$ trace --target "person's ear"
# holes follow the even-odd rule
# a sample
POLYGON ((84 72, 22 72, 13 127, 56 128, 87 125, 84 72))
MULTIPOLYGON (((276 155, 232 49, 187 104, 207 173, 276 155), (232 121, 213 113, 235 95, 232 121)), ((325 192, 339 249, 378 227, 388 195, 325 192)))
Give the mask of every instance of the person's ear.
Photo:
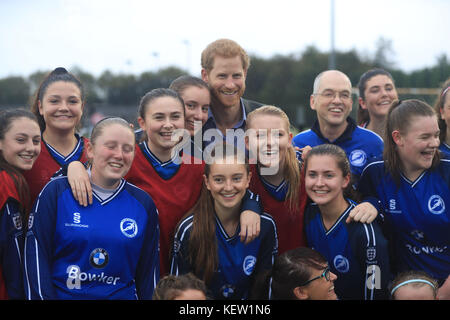
POLYGON ((206 69, 202 68, 201 73, 201 77, 204 82, 208 83, 209 81, 208 82, 209 78, 208 71, 206 69))
POLYGON ((315 102, 315 95, 313 94, 311 94, 310 99, 310 107, 313 111, 314 110, 316 109, 315 104, 316 100, 315 102))
POLYGON ((299 287, 295 287, 293 290, 293 292, 295 296, 298 300, 307 300, 309 296, 307 290, 305 288, 299 287))
POLYGON ((395 144, 401 146, 403 144, 403 140, 401 135, 399 131, 398 130, 394 130, 391 134, 394 142, 395 144))

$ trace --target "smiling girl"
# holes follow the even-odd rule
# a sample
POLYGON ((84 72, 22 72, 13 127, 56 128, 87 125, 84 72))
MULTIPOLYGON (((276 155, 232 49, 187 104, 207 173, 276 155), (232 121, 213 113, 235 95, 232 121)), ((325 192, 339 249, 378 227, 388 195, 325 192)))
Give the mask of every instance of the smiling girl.
POLYGON ((384 136, 385 120, 390 106, 394 100, 398 99, 398 95, 392 75, 388 72, 382 69, 376 68, 365 72, 361 77, 358 84, 359 94, 358 121, 359 125, 378 134, 382 139, 384 136))
POLYGON ((292 143, 292 136, 288 117, 281 109, 274 106, 263 106, 247 114, 246 127, 248 135, 247 143, 249 150, 253 150, 258 164, 249 166, 252 176, 249 189, 260 196, 264 212, 270 214, 276 222, 278 234, 279 248, 279 253, 302 246, 307 246, 303 230, 304 211, 307 199, 304 185, 301 181, 301 163, 298 159, 292 143))
POLYGON ((393 264, 395 273, 411 270, 423 270, 439 281, 440 286, 449 275, 450 265, 449 233, 450 227, 450 215, 448 209, 450 205, 450 160, 440 159, 438 150, 440 132, 436 114, 432 107, 420 100, 411 99, 403 101, 394 101, 388 113, 386 126, 387 138, 384 151, 383 160, 369 165, 363 171, 361 182, 357 189, 364 195, 372 195, 379 199, 385 211, 385 218, 389 228, 388 232, 395 252, 393 264))
POLYGON ((0 114, 0 262, 0 299, 23 299, 24 295, 23 288, 23 276, 21 262, 21 255, 23 247, 23 221, 26 221, 26 216, 29 212, 30 195, 28 186, 21 172, 31 169, 41 150, 40 139, 40 132, 36 117, 28 111, 18 109, 5 111, 0 114))
POLYGON ((344 150, 335 145, 324 144, 313 148, 308 153, 305 160, 305 186, 307 194, 312 201, 305 213, 305 228, 308 245, 322 254, 327 260, 331 270, 338 277, 335 283, 335 290, 339 299, 365 300, 386 299, 388 295, 386 290, 390 279, 389 261, 387 243, 377 223, 364 224, 356 222, 348 224, 344 223, 350 212, 357 204, 351 199, 352 189, 350 182, 350 165, 344 150))
POLYGON ((155 287, 159 279, 159 260, 158 243, 159 235, 157 211, 154 203, 147 193, 123 179, 132 164, 134 156, 135 136, 128 122, 120 118, 105 118, 96 124, 93 129, 87 151, 90 162, 89 176, 94 196, 92 205, 87 207, 81 206, 73 196, 66 177, 55 178, 46 185, 39 196, 29 220, 24 253, 24 260, 26 276, 26 294, 28 299, 151 299, 155 287))
MULTIPOLYGON (((87 139, 79 136, 76 132, 83 113, 85 102, 85 95, 83 87, 80 81, 73 75, 63 68, 56 68, 43 80, 36 93, 31 109, 38 119, 42 135, 41 148, 41 153, 32 169, 24 173, 24 175, 30 187, 31 201, 35 200, 42 189, 49 180, 53 177, 59 176, 65 173, 68 166, 72 161, 77 160, 83 162, 87 160, 85 147, 88 141, 87 139)), ((89 180, 86 175, 83 180, 79 181, 84 184, 89 184, 89 180)))
POLYGON ((251 178, 248 165, 240 160, 244 159, 233 146, 218 144, 206 161, 204 173, 202 193, 196 205, 178 225, 174 240, 171 273, 176 275, 191 272, 204 281, 215 299, 247 299, 251 287, 255 278, 261 272, 271 268, 277 252, 276 230, 275 223, 269 215, 261 214, 261 231, 259 236, 249 244, 245 244, 239 241, 241 207, 251 178))

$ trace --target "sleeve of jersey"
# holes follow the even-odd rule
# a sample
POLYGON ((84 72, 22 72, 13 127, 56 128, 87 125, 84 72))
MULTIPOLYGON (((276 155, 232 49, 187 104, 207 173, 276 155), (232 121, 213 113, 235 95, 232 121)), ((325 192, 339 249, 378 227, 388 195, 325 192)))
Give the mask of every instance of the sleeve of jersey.
POLYGON ((21 243, 23 238, 22 229, 22 224, 19 213, 10 204, 6 203, 0 213, 0 241, 2 245, 1 268, 9 299, 24 299, 23 276, 21 258, 21 243))
POLYGON ((362 203, 363 202, 368 202, 372 204, 376 208, 378 212, 377 220, 383 221, 384 217, 384 209, 381 202, 378 198, 376 187, 377 182, 374 179, 373 171, 371 167, 366 167, 363 171, 357 186, 357 190, 361 195, 363 199, 362 203))
POLYGON ((364 300, 383 300, 388 299, 388 285, 391 280, 391 275, 387 240, 383 235, 379 226, 375 223, 361 225, 364 227, 360 229, 362 234, 360 235, 358 253, 359 261, 363 262, 364 282, 364 300))
MULTIPOLYGON (((258 255, 258 259, 255 274, 259 274, 261 272, 265 270, 270 270, 278 253, 278 244, 276 228, 275 221, 270 217, 266 215, 262 215, 261 218, 267 220, 268 223, 265 224, 267 230, 261 230, 262 237, 258 255)), ((261 223, 261 228, 263 228, 263 223, 261 223)))
POLYGON ((254 193, 249 190, 247 190, 242 203, 242 207, 241 211, 244 211, 249 210, 255 212, 261 215, 262 211, 262 206, 259 195, 254 193))
POLYGON ((158 212, 153 202, 148 210, 149 221, 145 233, 144 241, 139 262, 137 267, 136 282, 137 295, 140 300, 151 300, 154 289, 159 280, 160 273, 159 256, 159 233, 158 212))
POLYGON ((182 221, 176 231, 174 238, 170 271, 170 274, 176 275, 180 275, 185 274, 191 272, 195 272, 189 261, 189 231, 192 224, 192 218, 189 218, 182 221))
POLYGON ((25 283, 25 290, 26 298, 30 300, 41 299, 56 299, 57 297, 53 284, 51 271, 53 255, 53 244, 52 246, 57 210, 57 191, 54 183, 49 183, 43 190, 36 201, 28 222, 28 231, 26 235, 24 251, 25 283))

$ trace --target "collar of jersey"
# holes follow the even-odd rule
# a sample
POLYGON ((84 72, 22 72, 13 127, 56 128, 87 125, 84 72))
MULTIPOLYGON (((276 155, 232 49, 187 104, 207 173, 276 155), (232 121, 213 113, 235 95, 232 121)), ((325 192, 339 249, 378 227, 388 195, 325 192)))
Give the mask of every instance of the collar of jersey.
POLYGON ((340 137, 333 141, 330 141, 322 135, 319 124, 318 120, 317 119, 311 129, 320 139, 329 143, 338 144, 352 139, 352 137, 353 133, 357 126, 355 121, 350 117, 347 117, 346 122, 347 120, 347 127, 340 137))
POLYGON ((94 197, 99 201, 101 205, 104 205, 108 203, 114 199, 121 191, 124 187, 126 183, 126 181, 122 178, 118 186, 112 195, 107 198, 103 200, 96 194, 94 190, 92 192, 94 197))
POLYGON ((258 174, 264 187, 271 196, 277 200, 281 202, 285 200, 289 186, 286 180, 284 180, 279 184, 281 185, 276 186, 270 183, 266 180, 264 178, 259 172, 259 170, 258 169, 258 174))
MULTIPOLYGON (((346 218, 350 211, 355 207, 355 203, 351 200, 350 199, 346 199, 349 204, 349 205, 347 208, 340 216, 337 220, 328 231, 325 232, 326 237, 327 236, 332 233, 334 229, 338 226, 343 219, 346 218)), ((321 218, 321 222, 324 229, 325 231, 326 229, 321 216, 321 218)), ((315 202, 314 205, 316 205, 315 202)))
POLYGON ((426 174, 427 170, 423 170, 425 171, 421 173, 418 178, 417 178, 413 181, 410 180, 400 172, 400 176, 413 188, 422 178, 422 177, 426 174))
POLYGON ((77 143, 75 147, 70 154, 65 157, 55 149, 49 144, 43 140, 44 144, 53 158, 62 166, 64 166, 74 160, 78 160, 81 156, 84 146, 84 142, 82 138, 77 134, 75 132, 75 136, 78 142, 77 143))
POLYGON ((215 214, 216 223, 218 227, 218 230, 223 237, 227 242, 231 242, 232 241, 238 237, 240 232, 240 226, 239 222, 235 233, 235 234, 231 236, 228 235, 223 226, 218 216, 216 215, 215 214))
POLYGON ((160 161, 151 151, 146 141, 142 141, 139 145, 147 159, 158 174, 162 179, 167 180, 173 177, 181 166, 181 162, 182 150, 176 153, 173 158, 165 162, 160 161))

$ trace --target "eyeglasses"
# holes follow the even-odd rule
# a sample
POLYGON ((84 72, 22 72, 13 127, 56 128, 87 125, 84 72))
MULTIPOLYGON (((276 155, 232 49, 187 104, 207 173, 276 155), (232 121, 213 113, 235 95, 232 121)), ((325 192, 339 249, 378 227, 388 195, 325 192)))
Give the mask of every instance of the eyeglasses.
POLYGON ((326 90, 325 92, 321 93, 316 93, 316 95, 320 95, 326 99, 328 100, 335 99, 337 95, 339 96, 340 100, 345 101, 351 99, 351 93, 346 91, 338 92, 331 90, 326 90))
POLYGON ((305 286, 311 282, 315 280, 319 279, 323 277, 328 281, 330 281, 330 270, 328 265, 324 270, 322 274, 312 279, 311 279, 300 285, 298 286, 305 286))

